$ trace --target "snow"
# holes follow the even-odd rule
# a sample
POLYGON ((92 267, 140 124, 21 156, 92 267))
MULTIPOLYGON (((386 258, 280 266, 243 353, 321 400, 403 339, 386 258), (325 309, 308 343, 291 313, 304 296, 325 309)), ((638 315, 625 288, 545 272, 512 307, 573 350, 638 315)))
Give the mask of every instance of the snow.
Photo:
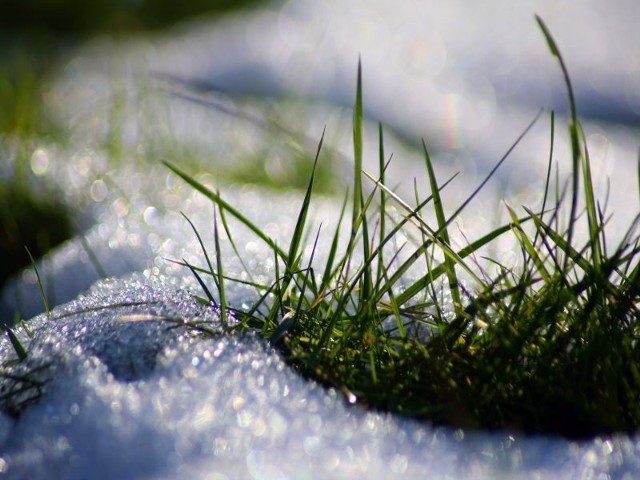
MULTIPOLYGON (((346 403, 342 395, 301 378, 255 334, 201 336, 186 326, 185 321, 204 321, 214 329, 220 320, 215 310, 197 303, 187 291, 149 285, 144 282, 113 280, 98 284, 79 299, 31 320, 30 356, 24 369, 45 366, 34 375, 46 384, 42 400, 26 408, 18 422, 3 416, 0 465, 9 478, 206 478, 225 479, 248 478, 415 478, 427 473, 436 478, 499 478, 517 474, 518 478, 582 478, 608 472, 622 479, 625 472, 638 472, 638 444, 625 437, 580 443, 552 439, 454 431, 364 410, 346 403)), ((5 339, 0 351, 4 359, 11 357, 11 347, 5 339)))
MULTIPOLYGON (((640 44, 635 1, 621 1, 615 8, 594 2, 492 2, 470 6, 465 2, 368 2, 366 9, 354 2, 284 2, 252 13, 183 26, 165 36, 112 44, 101 39, 79 51, 52 88, 51 97, 75 132, 71 150, 39 145, 36 164, 64 188, 67 202, 94 222, 78 236, 38 263, 53 310, 51 318, 45 316, 33 272, 23 272, 3 291, 0 306, 4 318, 19 308, 32 334, 16 329, 30 351, 27 361, 6 368, 18 375, 32 370, 39 383, 12 401, 23 410, 19 420, 0 414, 0 471, 8 478, 159 478, 164 479, 401 478, 635 478, 640 473, 640 442, 636 436, 601 437, 586 441, 445 429, 359 408, 340 395, 301 378, 257 335, 198 335, 187 323, 202 320, 216 332, 220 324, 216 310, 197 303, 191 293, 202 293, 188 270, 166 259, 203 263, 200 248, 181 211, 187 215, 211 244, 212 205, 159 165, 167 137, 209 153, 197 161, 211 172, 197 178, 220 189, 223 196, 285 246, 302 199, 299 192, 271 192, 256 187, 218 184, 216 167, 253 152, 286 159, 291 145, 264 146, 272 140, 258 125, 171 95, 146 97, 137 90, 140 76, 152 72, 209 80, 217 90, 197 97, 264 117, 274 112, 310 138, 294 138, 294 148, 313 153, 323 125, 327 124, 327 144, 349 159, 349 112, 333 105, 280 103, 275 98, 285 93, 349 105, 352 101, 357 57, 363 58, 366 112, 390 125, 387 149, 397 163, 391 179, 412 194, 412 179, 422 165, 405 140, 427 136, 442 179, 462 168, 463 174, 446 199, 456 206, 515 139, 540 106, 562 109, 564 94, 558 69, 532 19, 539 12, 551 27, 573 75, 601 193, 607 187, 606 174, 615 182, 609 205, 622 225, 635 209, 626 208, 635 186, 640 44), (107 150, 101 143, 113 114, 107 105, 120 94, 132 103, 120 119, 125 140, 138 155, 156 158, 155 164, 123 161, 115 170, 106 162, 107 150), (42 397, 36 403, 20 404, 41 388, 42 397), (102 269, 110 278, 98 281, 102 269)), ((514 154, 514 159, 460 222, 459 229, 472 236, 494 220, 498 197, 508 190, 515 204, 537 197, 548 154, 548 125, 541 121, 514 154)), ((225 237, 222 242, 228 275, 267 281, 274 272, 269 249, 235 222, 231 222, 234 239, 246 259, 239 263, 225 237)), ((338 204, 332 199, 318 199, 312 212, 315 224, 323 223, 320 253, 327 244, 338 204)), ((239 308, 257 296, 249 287, 229 285, 228 301, 239 308)), ((367 124, 367 168, 375 172, 376 124, 367 124)), ((0 343, 0 357, 4 363, 16 355, 6 336, 0 343)), ((566 143, 559 132, 556 160, 565 159, 566 143)), ((4 389, 19 385, 7 377, 0 382, 4 389)))

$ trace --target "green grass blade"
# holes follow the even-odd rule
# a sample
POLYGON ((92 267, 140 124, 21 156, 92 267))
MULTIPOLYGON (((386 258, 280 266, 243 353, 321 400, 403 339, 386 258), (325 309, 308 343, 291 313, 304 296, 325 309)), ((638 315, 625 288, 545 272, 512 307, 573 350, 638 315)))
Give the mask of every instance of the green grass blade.
MULTIPOLYGON (((382 189, 379 190, 379 210, 380 214, 379 219, 379 234, 378 245, 383 245, 385 240, 386 228, 386 203, 387 197, 386 192, 382 189)), ((385 173, 388 163, 385 163, 384 138, 383 133, 383 128, 380 122, 378 126, 379 130, 379 174, 380 176, 378 184, 386 184, 385 173)), ((381 279, 384 268, 384 258, 382 250, 378 256, 378 262, 376 278, 381 279)))
MULTIPOLYGON (((225 275, 224 277, 225 281, 228 281, 248 286, 253 288, 259 291, 263 291, 269 288, 264 285, 251 280, 244 280, 239 278, 231 277, 225 275)), ((196 271, 201 274, 205 274, 210 275, 211 271, 210 270, 192 265, 192 268, 196 271)), ((164 259, 169 262, 186 267, 188 265, 180 261, 164 257, 164 259)))
POLYGON ((81 243, 83 248, 87 254, 90 261, 96 270, 100 278, 107 278, 108 275, 105 269, 104 269, 95 252, 88 242, 85 235, 79 235, 79 239, 81 243))
POLYGON ((222 326, 226 327, 228 323, 227 320, 227 307, 223 271, 222 258, 219 239, 218 228, 217 210, 214 204, 214 221, 213 225, 214 231, 214 241, 216 257, 217 273, 217 284, 220 300, 220 318, 222 326))
POLYGON ((587 214, 589 233, 589 237, 592 253, 592 258, 595 268, 599 268, 602 263, 603 255, 603 246, 600 237, 600 227, 601 223, 596 204, 592 178, 591 174, 590 157, 581 125, 577 123, 577 129, 582 147, 580 157, 583 176, 583 183, 587 214))
POLYGON ((221 198, 219 194, 215 193, 173 164, 167 161, 163 161, 163 164, 186 182, 190 186, 218 205, 221 210, 223 209, 229 213, 244 225, 276 253, 281 258, 286 261, 287 255, 283 250, 279 248, 275 242, 269 237, 258 227, 241 213, 227 202, 221 198))
POLYGON ((577 120, 577 115, 576 104, 570 77, 563 58, 557 45, 550 31, 541 17, 536 14, 535 18, 544 36, 550 50, 551 54, 557 58, 563 74, 565 83, 568 89, 570 113, 573 120, 577 120))
POLYGON ((321 289, 328 288, 332 278, 335 277, 334 264, 340 237, 340 228, 342 224, 346 210, 348 198, 348 191, 343 201, 335 230, 329 252, 322 278, 321 289))
MULTIPOLYGON (((220 219, 228 241, 231 246, 233 251, 243 268, 243 271, 246 272, 250 282, 242 282, 250 285, 257 285, 253 275, 244 260, 243 256, 240 254, 230 228, 227 221, 224 209, 219 209, 220 219)), ((258 293, 260 290, 258 288, 258 293)))
POLYGON ((361 225, 363 250, 363 268, 360 282, 361 282, 359 305, 365 308, 361 308, 361 316, 362 320, 373 317, 375 310, 375 306, 372 300, 373 284, 373 259, 371 252, 373 239, 369 236, 369 230, 367 218, 367 213, 375 194, 375 190, 368 195, 366 202, 363 203, 361 211, 361 219, 359 223, 361 225))
MULTIPOLYGON (((577 110, 573 89, 567 67, 554 39, 542 18, 536 15, 536 20, 546 40, 552 55, 556 57, 560 66, 563 76, 567 91, 570 114, 569 133, 571 143, 572 161, 572 195, 567 238, 567 242, 570 246, 573 240, 575 220, 576 222, 579 192, 579 177, 581 150, 579 142, 577 110)), ((565 270, 568 266, 568 259, 565 259, 565 270)))
MULTIPOLYGON (((540 217, 542 220, 545 211, 549 193, 550 189, 551 175, 551 170, 553 162, 553 156, 555 144, 555 112, 551 110, 550 115, 550 145, 548 162, 547 167, 547 171, 545 177, 545 183, 542 203, 540 211, 540 217)), ((536 243, 534 240, 534 244, 536 243)))
POLYGON ((351 242, 355 241, 356 233, 356 220, 360 218, 360 213, 363 201, 362 196, 362 159, 363 155, 362 138, 363 107, 362 88, 362 69, 361 62, 359 59, 357 73, 356 97, 353 114, 353 133, 354 155, 354 166, 353 179, 354 185, 352 223, 351 242))
POLYGON ((3 324, 3 328, 7 335, 17 355, 20 362, 21 362, 27 358, 27 352, 26 350, 15 333, 12 328, 5 324, 3 324))
MULTIPOLYGON (((285 268, 285 277, 298 268, 297 263, 302 239, 305 229, 307 221, 307 217, 311 202, 312 192, 315 174, 319 157, 321 151, 326 128, 322 133, 317 149, 312 170, 300 211, 298 215, 295 228, 291 238, 285 268)), ((285 280, 285 284, 289 282, 285 280)))
MULTIPOLYGON (((352 248, 359 230, 361 231, 362 237, 363 260, 366 265, 370 265, 369 260, 371 255, 370 250, 370 244, 369 231, 365 204, 362 187, 363 153, 363 102, 362 79, 362 67, 360 59, 358 63, 357 75, 356 96, 353 113, 354 178, 353 207, 350 241, 350 249, 352 248)), ((366 268, 363 274, 360 292, 362 301, 367 305, 373 289, 372 273, 370 268, 366 268)), ((364 317, 369 316, 365 313, 364 317)))
POLYGON ((187 266, 195 277, 200 285, 210 303, 217 307, 218 305, 207 286, 206 285, 194 267, 188 262, 183 258, 183 264, 187 266))
MULTIPOLYGON (((445 245, 450 246, 450 238, 448 232, 446 219, 439 188, 433 167, 433 165, 424 139, 422 143, 424 153, 426 166, 432 195, 434 200, 433 205, 438 225, 438 235, 440 239, 445 245)), ((455 263, 451 257, 447 255, 444 260, 444 264, 449 285, 450 293, 452 298, 454 309, 457 315, 461 314, 462 306, 458 279, 455 270, 455 263)))
POLYGON ((543 111, 541 108, 527 126, 511 145, 496 164, 476 188, 450 217, 446 223, 447 225, 457 218, 461 213, 471 202, 494 175, 524 138, 537 122, 543 111))
MULTIPOLYGON (((189 224, 197 238, 200 248, 203 253, 205 257, 206 262, 209 269, 209 273, 212 277, 216 283, 217 288, 220 288, 217 284, 217 278, 211 262, 206 248, 198 231, 195 226, 189 218, 181 211, 181 214, 189 224)), ((196 273, 192 266, 189 267, 195 275, 196 273)), ((207 294, 208 298, 211 294, 207 294)))
MULTIPOLYGON (((393 314, 400 337, 400 338, 405 339, 407 336, 399 306, 400 304, 395 296, 392 288, 389 288, 387 292, 386 292, 389 297, 389 305, 393 314)), ((383 270, 383 274, 385 278, 387 285, 389 285, 387 270, 383 270)))
POLYGON ((543 280, 549 280, 551 277, 534 243, 522 229, 518 221, 517 215, 511 207, 506 207, 514 225, 513 231, 521 247, 525 251, 526 255, 525 258, 533 262, 537 270, 542 276, 543 280))
POLYGON ((36 275, 37 281, 41 296, 41 298, 47 317, 51 317, 51 312, 48 303, 46 295, 44 290, 44 286, 39 272, 37 268, 35 260, 32 255, 29 249, 25 245, 25 249, 27 252, 36 275))

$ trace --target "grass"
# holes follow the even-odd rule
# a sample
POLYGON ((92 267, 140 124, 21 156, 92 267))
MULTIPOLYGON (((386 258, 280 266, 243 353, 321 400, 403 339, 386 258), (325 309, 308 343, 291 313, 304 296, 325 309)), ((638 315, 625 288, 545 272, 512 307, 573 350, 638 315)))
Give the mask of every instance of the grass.
MULTIPOLYGON (((259 330, 301 374, 343 392, 349 402, 457 427, 512 430, 580 437, 604 433, 636 431, 640 426, 640 353, 638 349, 640 281, 638 216, 615 248, 606 243, 607 214, 593 193, 589 153, 577 115, 572 87, 562 56, 543 20, 537 22, 564 75, 569 101, 568 127, 572 156, 572 175, 567 187, 551 177, 556 117, 551 113, 551 136, 548 172, 540 208, 526 208, 522 217, 506 205, 511 221, 458 249, 451 244, 450 226, 504 161, 504 157, 465 202, 448 215, 440 193, 452 179, 441 180, 424 144, 425 172, 431 195, 414 203, 401 198, 385 185, 386 162, 382 126, 379 130, 379 170, 377 177, 362 171, 363 92, 360 66, 353 117, 354 168, 351 192, 344 202, 322 266, 314 265, 319 235, 309 218, 314 192, 315 172, 310 176, 289 245, 284 249, 222 197, 171 162, 166 166, 212 201, 220 215, 214 219, 215 239, 212 256, 198 235, 207 263, 203 268, 183 262, 195 274, 207 297, 201 300, 217 304, 205 281, 210 276, 218 289, 221 310, 237 320, 230 329, 253 328, 259 330), (246 312, 235 309, 224 301, 224 283, 240 280, 224 277, 217 230, 221 222, 233 246, 233 238, 224 217, 235 217, 272 250, 277 270, 271 285, 254 285, 260 297, 246 312), (504 234, 514 236, 522 265, 513 269, 492 258, 483 265, 473 259, 504 234), (315 238, 313 252, 306 262, 303 255, 305 238, 315 238), (417 233, 418 241, 400 243, 400 235, 410 230, 417 233), (393 203, 403 214, 391 216, 386 207, 393 203), (584 226, 587 236, 581 244, 576 232, 584 226), (431 209, 436 222, 430 223, 425 209, 431 209)), ((321 139, 314 164, 314 172, 322 146, 321 139)))

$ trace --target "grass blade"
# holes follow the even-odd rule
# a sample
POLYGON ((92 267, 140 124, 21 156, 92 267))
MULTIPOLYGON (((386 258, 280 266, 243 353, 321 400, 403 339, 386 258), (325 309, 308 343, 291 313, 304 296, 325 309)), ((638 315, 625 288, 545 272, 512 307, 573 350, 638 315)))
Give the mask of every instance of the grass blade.
POLYGON ((354 156, 354 164, 353 181, 354 185, 352 223, 351 242, 355 241, 357 219, 359 219, 363 201, 362 190, 362 158, 363 154, 362 139, 363 106, 362 89, 362 71, 361 62, 359 59, 357 73, 356 97, 353 114, 353 134, 354 156))
POLYGON ((271 248, 281 259, 286 260, 287 256, 283 250, 279 248, 275 242, 269 237, 258 227, 241 213, 227 202, 223 200, 219 194, 215 193, 173 164, 167 161, 163 161, 163 164, 186 182, 190 186, 218 205, 220 209, 223 209, 231 214, 271 248))
POLYGON ((218 305, 207 286, 206 285, 194 267, 188 262, 183 258, 183 264, 187 266, 195 277, 206 295, 210 303, 216 307, 218 307, 218 305))
POLYGON ((41 296, 41 298, 47 317, 51 317, 51 312, 48 303, 46 295, 44 290, 44 286, 39 272, 37 268, 35 260, 32 255, 29 249, 25 245, 25 249, 27 252, 36 275, 37 281, 41 296))
POLYGON ((220 300, 220 317, 222 326, 226 327, 228 323, 227 320, 227 307, 225 291, 222 258, 219 239, 218 228, 217 210, 214 204, 214 220, 213 224, 214 232, 214 241, 216 257, 217 273, 217 280, 216 282, 218 289, 220 300))
MULTIPOLYGON (((536 15, 536 20, 547 42, 549 48, 552 55, 556 57, 560 66, 563 76, 567 92, 570 115, 569 128, 569 134, 571 143, 572 161, 572 192, 571 207, 569 219, 569 227, 567 235, 567 243, 571 246, 573 239, 574 229, 577 213, 577 207, 579 192, 579 186, 580 152, 577 111, 573 89, 567 67, 554 39, 542 18, 536 15)), ((568 267, 568 259, 565 257, 565 268, 568 267)))
MULTIPOLYGON (((533 262, 538 272, 542 274, 543 280, 549 280, 551 276, 544 264, 534 243, 522 229, 515 212, 511 207, 507 206, 508 212, 512 220, 514 226, 512 230, 518 241, 521 247, 525 252, 525 258, 533 262)), ((536 232, 537 234, 540 230, 538 228, 536 232)))
POLYGON ((269 342, 272 346, 278 344, 282 339, 294 326, 296 322, 302 314, 302 304, 305 298, 306 288, 309 282, 309 276, 312 272, 312 265, 318 242, 321 228, 318 229, 305 274, 305 280, 303 283, 296 307, 291 311, 284 315, 282 320, 276 328, 269 338, 269 342))
POLYGON ((20 362, 21 362, 27 358, 27 354, 26 350, 15 333, 12 328, 5 324, 3 324, 3 328, 7 335, 17 355, 20 362))
MULTIPOLYGON (((379 209, 380 213, 379 220, 379 234, 378 245, 383 245, 385 241, 386 227, 386 203, 387 197, 386 192, 382 189, 380 189, 379 196, 379 209)), ((379 150, 378 154, 379 166, 379 174, 380 176, 378 184, 386 184, 385 174, 388 163, 385 163, 384 140, 382 124, 380 122, 378 126, 379 140, 379 150)), ((378 279, 382 279, 382 274, 384 267, 384 258, 382 250, 378 257, 378 266, 376 276, 378 279)))
MULTIPOLYGON (((189 224, 195 234, 201 249, 205 257, 206 262, 209 269, 209 273, 212 277, 216 283, 217 288, 220 288, 217 284, 217 277, 214 270, 211 262, 206 248, 198 231, 195 226, 189 218, 181 211, 181 214, 189 224)), ((207 297, 212 298, 211 294, 206 289, 204 293, 207 293, 207 297)), ((197 275, 195 270, 192 266, 188 267, 191 269, 193 273, 197 275)), ((203 283, 200 278, 197 277, 201 284, 203 283)), ((215 301, 211 302, 215 305, 215 301)))
MULTIPOLYGON (((432 163, 426 144, 423 139, 422 145, 424 153, 426 166, 432 195, 434 200, 433 205, 438 225, 438 235, 443 244, 450 246, 450 242, 445 215, 440 194, 440 188, 438 185, 432 163)), ((449 288, 452 298, 454 309, 457 315, 461 315, 462 306, 458 280, 455 270, 455 263, 451 257, 446 255, 444 261, 445 270, 449 284, 449 288)))
MULTIPOLYGON (((254 277, 244 260, 244 258, 240 254, 228 223, 223 209, 219 209, 220 218, 224 231, 229 242, 236 257, 243 267, 243 271, 246 272, 250 282, 242 282, 250 285, 258 285, 255 281, 254 277)), ((258 292, 260 292, 260 288, 258 288, 258 292)))
POLYGON ((304 231, 306 226, 308 212, 310 207, 315 173, 323 142, 326 128, 322 133, 317 149, 312 170, 305 194, 291 239, 285 266, 285 289, 289 283, 288 279, 292 272, 297 269, 298 256, 304 231))
POLYGON ((321 289, 328 288, 332 278, 334 278, 337 270, 341 267, 339 264, 336 270, 334 270, 334 264, 340 237, 340 228, 342 224, 346 210, 346 207, 348 199, 348 191, 343 201, 330 248, 328 257, 326 262, 321 284, 321 289))
MULTIPOLYGON (((353 247, 356 237, 358 231, 361 230, 362 236, 363 260, 364 264, 369 266, 370 252, 370 246, 369 231, 363 192, 362 190, 363 150, 362 132, 363 128, 363 102, 362 79, 362 67, 361 62, 359 59, 357 74, 356 97, 353 115, 354 172, 354 178, 353 207, 350 243, 350 247, 353 247)), ((372 273, 370 268, 366 268, 362 276, 360 294, 364 305, 367 306, 373 289, 372 273)), ((363 312, 363 318, 367 318, 371 312, 366 308, 367 311, 363 312)))

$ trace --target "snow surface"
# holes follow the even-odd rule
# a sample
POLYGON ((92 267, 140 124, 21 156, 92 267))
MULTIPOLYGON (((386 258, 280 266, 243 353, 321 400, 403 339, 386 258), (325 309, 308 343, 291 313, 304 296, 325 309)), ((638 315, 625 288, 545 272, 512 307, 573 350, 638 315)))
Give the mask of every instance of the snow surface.
MULTIPOLYGON (((32 155, 32 169, 64 187, 67 202, 95 223, 39 263, 50 301, 56 306, 51 319, 41 314, 28 322, 32 337, 18 329, 30 352, 27 362, 9 367, 16 377, 36 367, 30 388, 14 400, 14 409, 25 407, 19 420, 0 414, 0 471, 8 478, 188 478, 209 479, 350 478, 634 478, 640 474, 640 439, 616 435, 577 443, 563 439, 449 430, 360 409, 338 394, 301 379, 262 341, 251 333, 235 337, 195 335, 183 322, 205 321, 215 330, 217 313, 196 303, 190 293, 201 293, 190 273, 167 258, 203 264, 199 245, 180 212, 185 212, 211 242, 212 206, 159 165, 125 160, 115 169, 102 142, 114 118, 113 99, 130 100, 118 119, 125 139, 139 155, 161 159, 169 137, 209 153, 197 161, 211 173, 198 178, 221 189, 223 196, 285 245, 302 198, 299 192, 274 193, 247 186, 220 185, 215 178, 216 166, 258 151, 284 163, 291 138, 278 145, 256 123, 173 96, 142 95, 137 82, 151 72, 208 80, 216 89, 196 98, 264 118, 276 111, 288 130, 303 132, 310 138, 293 137, 294 148, 313 153, 323 125, 327 124, 327 144, 349 158, 349 112, 334 106, 285 103, 263 97, 287 95, 351 104, 357 57, 363 58, 367 114, 390 125, 387 150, 398 164, 391 178, 411 194, 421 157, 402 141, 424 136, 433 148, 440 178, 464 170, 448 198, 455 206, 506 150, 541 106, 562 108, 564 91, 557 68, 533 22, 533 13, 542 14, 552 30, 572 72, 601 193, 607 188, 606 174, 612 177, 611 209, 623 226, 637 203, 635 165, 640 107, 640 36, 637 1, 604 6, 594 1, 537 1, 513 3, 494 0, 483 4, 373 1, 366 3, 291 1, 215 22, 182 26, 164 37, 131 40, 121 46, 102 39, 79 50, 48 96, 75 133, 69 152, 43 143, 32 155), (32 392, 44 394, 38 402, 28 403, 32 392), (97 282, 103 269, 110 279, 97 282)), ((515 206, 537 197, 548 154, 548 123, 540 122, 514 154, 514 158, 458 225, 461 231, 473 237, 481 228, 494 224, 499 197, 507 190, 515 206)), ((272 255, 251 234, 232 222, 232 231, 246 262, 241 265, 223 237, 228 275, 265 281, 273 274, 272 255)), ((2 293, 1 314, 8 319, 17 308, 26 319, 43 311, 33 272, 25 271, 2 293)), ((333 199, 320 199, 312 213, 328 234, 338 206, 333 199)), ((228 292, 230 303, 240 308, 257 295, 250 288, 234 285, 228 292)), ((375 166, 375 125, 368 124, 367 167, 375 166)), ((0 343, 2 362, 15 356, 6 336, 0 343)), ((559 133, 556 160, 566 158, 566 141, 559 133)), ((5 377, 2 389, 26 385, 5 377)), ((174 81, 167 88, 183 92, 174 81)))
MULTIPOLYGON (((51 319, 43 315, 31 320, 30 360, 19 369, 41 367, 34 376, 46 385, 43 400, 25 409, 18 422, 2 416, 0 469, 10 478, 72 478, 83 479, 144 478, 263 479, 300 478, 419 478, 426 474, 433 478, 503 478, 517 473, 519 478, 588 478, 602 471, 617 475, 638 470, 638 445, 626 437, 578 444, 561 440, 436 429, 389 415, 367 412, 344 402, 343 396, 303 380, 255 335, 201 337, 183 326, 183 321, 203 321, 218 326, 217 312, 196 303, 187 291, 149 286, 146 282, 112 280, 96 284, 86 295, 53 311, 51 319)), ((0 346, 3 358, 11 357, 11 348, 5 340, 0 346)))

